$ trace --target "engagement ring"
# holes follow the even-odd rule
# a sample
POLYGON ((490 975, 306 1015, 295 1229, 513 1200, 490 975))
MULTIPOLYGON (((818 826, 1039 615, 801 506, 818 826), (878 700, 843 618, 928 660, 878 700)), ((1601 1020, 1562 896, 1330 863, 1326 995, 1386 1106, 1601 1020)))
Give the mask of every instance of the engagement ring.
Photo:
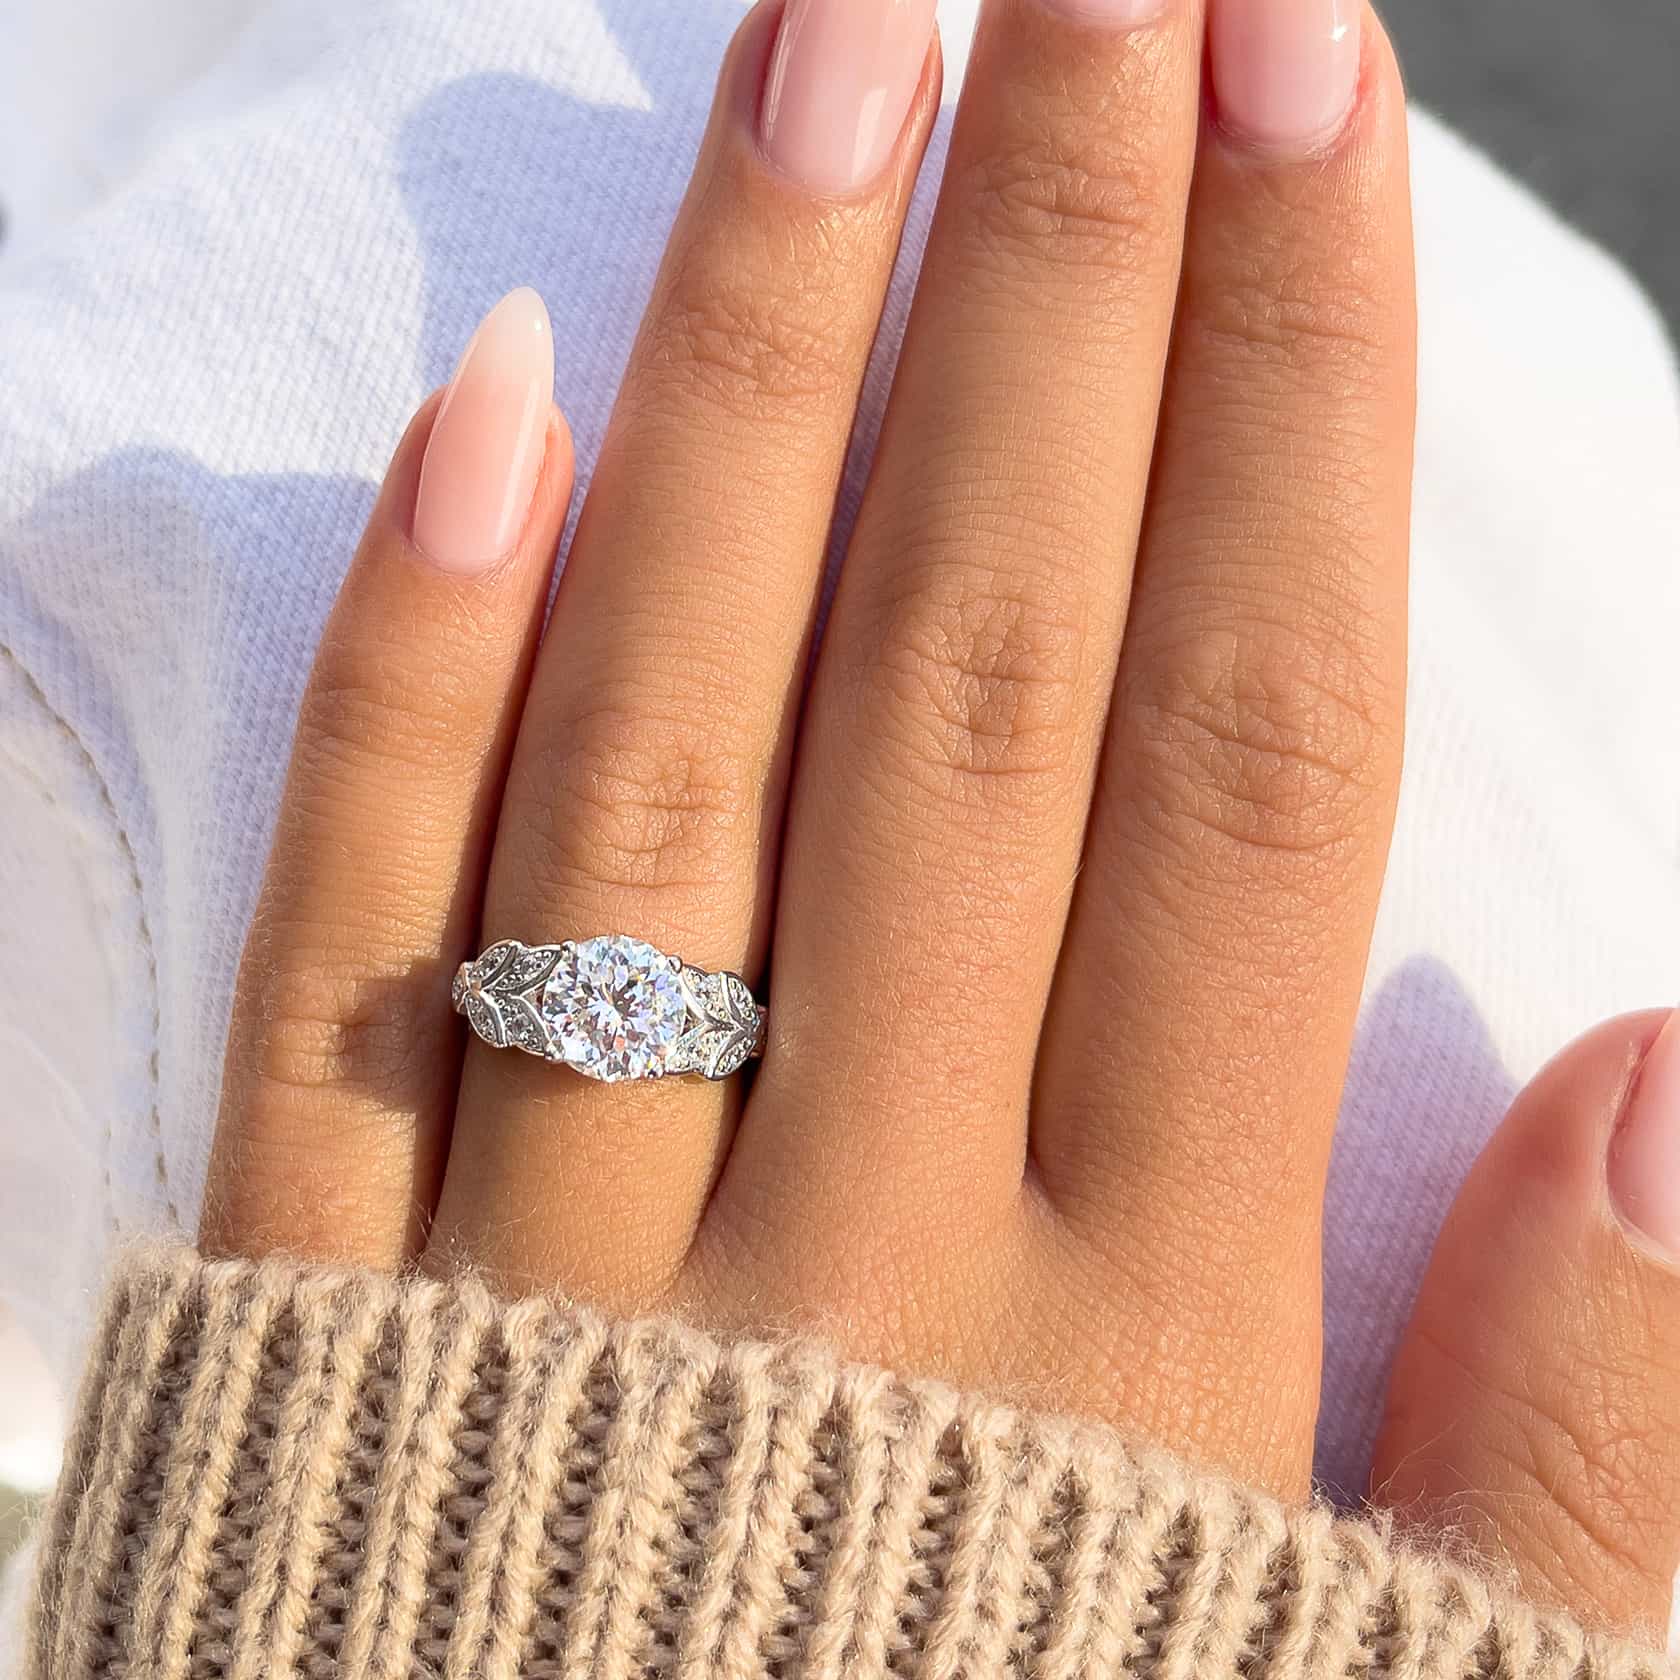
POLYGON ((606 1082, 658 1078, 670 1074, 697 1074, 713 1080, 727 1078, 762 1051, 766 1015, 739 974, 698 970, 642 941, 619 934, 531 947, 514 940, 500 941, 458 968, 451 999, 481 1039, 497 1048, 515 1047, 606 1082))

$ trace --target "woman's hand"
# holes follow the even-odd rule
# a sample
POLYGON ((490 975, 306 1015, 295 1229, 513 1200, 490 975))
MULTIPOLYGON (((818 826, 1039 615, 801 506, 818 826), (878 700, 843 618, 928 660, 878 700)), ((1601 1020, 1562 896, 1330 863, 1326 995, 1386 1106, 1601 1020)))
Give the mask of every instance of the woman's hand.
MULTIPOLYGON (((1307 1490, 1317 1400, 1321 1190, 1396 795, 1402 729, 1413 328, 1402 95, 1387 40, 1354 0, 1052 0, 991 0, 981 25, 890 405, 808 692, 806 658, 851 420, 939 87, 929 0, 796 0, 760 6, 740 30, 539 649, 539 619, 572 479, 542 305, 528 292, 504 300, 403 442, 321 648, 237 1002, 202 1237, 208 1249, 482 1270, 507 1291, 560 1290, 627 1312, 673 1311, 726 1330, 815 1323, 849 1354, 1094 1415, 1293 1497, 1307 1490), (455 965, 495 939, 553 940, 622 931, 769 990, 767 1054, 753 1081, 608 1084, 464 1038, 448 997, 455 965)), ((1399 1362, 1372 1497, 1475 1542, 1587 1617, 1660 1622, 1679 1543, 1680 1032, 1655 1013, 1599 1028, 1526 1091, 1458 1204, 1399 1362)))

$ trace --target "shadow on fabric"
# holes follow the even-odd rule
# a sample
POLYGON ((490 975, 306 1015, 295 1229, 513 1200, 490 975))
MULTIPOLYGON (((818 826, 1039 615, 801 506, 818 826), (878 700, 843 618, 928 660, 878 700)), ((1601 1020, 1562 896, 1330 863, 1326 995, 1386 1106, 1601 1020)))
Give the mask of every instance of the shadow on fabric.
POLYGON ((1329 1401, 1321 1413, 1314 1472, 1326 1493, 1344 1505, 1362 1500, 1391 1363, 1442 1222, 1466 1175, 1518 1090, 1469 995, 1452 970, 1434 957, 1418 956, 1401 965, 1365 1002, 1353 1045, 1328 1178, 1324 1246, 1325 1336, 1323 1391, 1329 1401))

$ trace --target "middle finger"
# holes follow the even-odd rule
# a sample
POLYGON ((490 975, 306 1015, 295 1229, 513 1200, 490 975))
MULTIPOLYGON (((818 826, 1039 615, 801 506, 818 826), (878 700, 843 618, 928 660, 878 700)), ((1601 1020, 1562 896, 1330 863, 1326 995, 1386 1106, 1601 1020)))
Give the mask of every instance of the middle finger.
POLYGON ((721 1207, 782 1206, 794 1250, 810 1220, 860 1230, 888 1203, 903 1210, 1000 1207, 1018 1190, 1034 1047, 1073 881, 1125 607, 1171 321, 1197 121, 1201 18, 1192 0, 1176 0, 1147 21, 1139 4, 994 0, 982 13, 941 196, 875 464, 835 601, 801 742, 777 929, 775 1006, 767 1063, 720 1189, 721 1207), (833 1158, 843 1133, 847 1166, 801 1182, 797 1162, 833 1158))

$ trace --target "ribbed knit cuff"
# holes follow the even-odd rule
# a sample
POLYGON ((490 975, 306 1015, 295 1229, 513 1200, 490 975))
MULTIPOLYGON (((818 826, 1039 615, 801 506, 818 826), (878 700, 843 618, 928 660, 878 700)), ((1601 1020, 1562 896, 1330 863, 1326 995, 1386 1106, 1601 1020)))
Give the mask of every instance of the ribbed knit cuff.
POLYGON ((949 1680, 1121 1680, 1657 1680, 1662 1659, 1495 1595, 1474 1573, 1393 1546, 1374 1524, 1281 1506, 1087 1426, 1041 1418, 834 1360, 805 1344, 721 1343, 666 1322, 619 1324, 538 1299, 503 1305, 472 1280, 448 1285, 282 1263, 208 1262, 173 1248, 133 1255, 113 1289, 45 1539, 29 1671, 34 1680, 441 1676, 453 1680, 618 1680, 622 1677, 949 1680))

